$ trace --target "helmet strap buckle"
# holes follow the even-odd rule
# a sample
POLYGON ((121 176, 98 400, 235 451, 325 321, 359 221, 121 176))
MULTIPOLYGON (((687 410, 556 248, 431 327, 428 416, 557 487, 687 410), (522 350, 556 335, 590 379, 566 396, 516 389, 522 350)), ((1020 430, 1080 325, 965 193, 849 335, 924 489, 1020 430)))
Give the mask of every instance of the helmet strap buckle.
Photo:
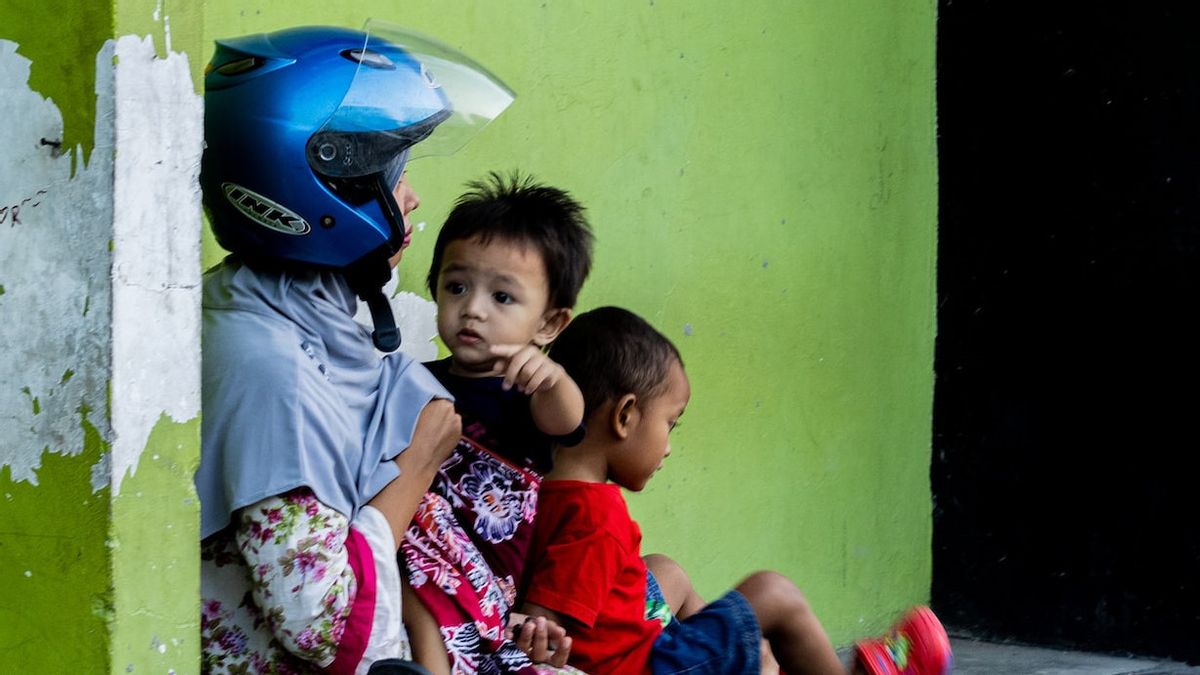
POLYGON ((389 353, 397 350, 401 343, 401 336, 390 304, 382 289, 383 285, 391 278, 391 268, 385 256, 375 253, 365 257, 346 270, 346 276, 351 288, 367 305, 371 315, 373 324, 372 340, 376 348, 380 351, 389 353))

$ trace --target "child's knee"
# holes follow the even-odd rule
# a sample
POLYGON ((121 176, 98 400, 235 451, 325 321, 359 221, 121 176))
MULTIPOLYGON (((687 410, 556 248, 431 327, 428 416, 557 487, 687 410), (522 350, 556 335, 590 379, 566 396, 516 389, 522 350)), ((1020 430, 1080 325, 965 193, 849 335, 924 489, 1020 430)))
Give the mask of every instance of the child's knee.
POLYGON ((671 576, 680 575, 686 576, 681 566, 670 557, 659 553, 654 553, 643 556, 643 561, 651 572, 658 578, 671 576))
POLYGON ((760 589, 764 592, 790 594, 800 594, 799 590, 789 578, 775 571, 764 570, 755 572, 746 578, 741 585, 750 586, 756 589, 760 589))
POLYGON ((667 594, 681 593, 686 596, 692 592, 692 583, 686 571, 670 557, 660 554, 648 554, 642 558, 648 569, 654 576, 656 581, 667 594))
POLYGON ((756 609, 761 605, 792 615, 804 614, 809 615, 812 611, 807 599, 796 585, 787 577, 775 571, 760 571, 752 574, 736 587, 756 609))
POLYGON ((692 583, 685 570, 670 557, 660 554, 651 554, 643 556, 643 560, 658 586, 664 598, 674 614, 680 616, 689 615, 700 609, 704 603, 695 593, 692 583))

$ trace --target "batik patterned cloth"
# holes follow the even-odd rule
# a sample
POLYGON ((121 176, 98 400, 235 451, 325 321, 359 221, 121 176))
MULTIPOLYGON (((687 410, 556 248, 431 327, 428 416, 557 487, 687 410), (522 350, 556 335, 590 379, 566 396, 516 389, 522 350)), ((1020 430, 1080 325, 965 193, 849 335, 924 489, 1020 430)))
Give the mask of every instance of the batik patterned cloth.
POLYGON ((579 673, 574 668, 557 669, 533 663, 505 634, 505 623, 515 603, 517 590, 529 546, 541 477, 534 472, 512 464, 464 437, 451 457, 442 465, 430 491, 425 495, 401 546, 410 584, 441 628, 453 672, 457 675, 579 673))

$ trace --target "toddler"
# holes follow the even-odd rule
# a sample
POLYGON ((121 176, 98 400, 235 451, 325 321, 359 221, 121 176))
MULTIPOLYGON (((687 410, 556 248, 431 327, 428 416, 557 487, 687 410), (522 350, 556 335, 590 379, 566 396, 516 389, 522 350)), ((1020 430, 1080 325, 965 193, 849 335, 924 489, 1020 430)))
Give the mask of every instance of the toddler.
POLYGON ((522 625, 514 639, 505 631, 526 557, 541 476, 550 467, 553 445, 572 446, 582 438, 583 398, 574 381, 542 351, 568 323, 579 291, 590 269, 592 237, 581 206, 565 192, 516 175, 506 178, 493 173, 488 181, 474 183, 451 212, 436 241, 427 283, 438 306, 438 333, 450 352, 449 358, 425 365, 455 397, 455 406, 462 418, 463 437, 418 509, 402 547, 410 590, 421 601, 403 603, 416 658, 436 673, 508 672, 533 673, 536 660, 562 666, 571 645, 559 627, 541 620, 522 625))

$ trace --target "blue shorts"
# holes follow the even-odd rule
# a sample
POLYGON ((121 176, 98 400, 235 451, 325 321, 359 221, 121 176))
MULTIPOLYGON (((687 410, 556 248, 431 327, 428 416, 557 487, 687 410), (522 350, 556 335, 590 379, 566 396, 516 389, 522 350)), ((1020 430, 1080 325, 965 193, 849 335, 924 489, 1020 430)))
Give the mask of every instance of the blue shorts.
MULTIPOLYGON (((762 635, 754 613, 745 597, 737 591, 730 591, 718 600, 707 605, 699 612, 682 620, 674 620, 666 626, 654 643, 650 658, 651 670, 654 675, 664 675, 676 673, 726 675, 738 675, 761 672, 760 664, 762 635)), ((652 582, 654 590, 658 590, 656 582, 652 582)))

